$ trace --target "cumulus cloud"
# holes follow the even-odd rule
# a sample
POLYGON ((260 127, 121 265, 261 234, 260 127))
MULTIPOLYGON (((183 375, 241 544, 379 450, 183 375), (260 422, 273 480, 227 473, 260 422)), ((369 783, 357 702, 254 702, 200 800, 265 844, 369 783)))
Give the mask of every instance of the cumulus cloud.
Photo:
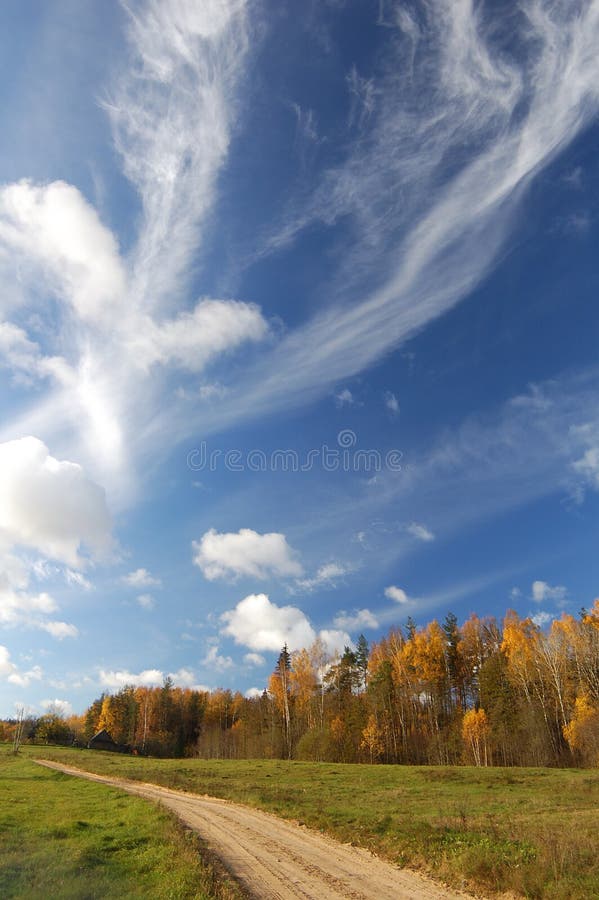
POLYGON ((51 456, 46 446, 35 437, 26 437, 0 444, 0 536, 12 544, 34 549, 51 558, 75 568, 83 567, 82 547, 95 554, 107 553, 111 544, 111 522, 104 493, 101 488, 88 478, 80 465, 69 461, 61 461, 51 456))
POLYGON ((244 655, 243 660, 247 665, 256 666, 260 666, 264 665, 266 661, 264 657, 259 654, 254 652, 251 652, 244 655))
POLYGON ((537 580, 532 583, 531 590, 532 599, 536 602, 540 603, 549 600, 557 602, 563 601, 567 596, 568 592, 566 587, 562 586, 550 586, 546 581, 537 580))
POLYGON ((205 533, 199 542, 193 542, 194 557, 193 561, 201 570, 208 580, 230 577, 234 578, 242 576, 264 579, 270 576, 290 577, 302 575, 302 568, 296 557, 296 554, 288 544, 284 534, 276 533, 259 534, 251 529, 243 528, 238 533, 218 533, 214 528, 205 533))
POLYGON ((248 699, 256 699, 262 696, 264 689, 260 689, 256 687, 251 687, 246 691, 244 696, 248 699))
MULTIPOLYGON (((139 322, 139 326, 127 339, 127 344, 138 363, 145 368, 157 363, 164 365, 172 363, 194 373, 202 372, 211 360, 223 353, 234 349, 246 341, 261 341, 268 332, 268 326, 257 306, 239 301, 203 298, 192 311, 180 314, 177 318, 158 324, 146 317, 139 322)), ((218 393, 200 388, 200 394, 205 399, 218 393)))
POLYGON ((79 631, 75 625, 61 621, 48 620, 50 621, 41 621, 37 623, 39 628, 47 632, 54 637, 60 640, 66 637, 78 637, 79 631))
POLYGON ((332 629, 322 629, 317 633, 302 609, 290 605, 279 606, 272 602, 266 594, 254 594, 246 597, 239 602, 234 609, 223 613, 220 618, 224 626, 221 633, 234 639, 235 643, 250 648, 254 653, 246 655, 245 659, 249 662, 250 658, 258 665, 258 652, 263 651, 279 652, 285 643, 290 651, 309 648, 317 637, 321 639, 329 653, 334 654, 342 651, 345 646, 352 646, 352 641, 348 633, 340 628, 332 629))
POLYGON ((222 633, 233 638, 236 643, 247 647, 254 651, 279 651, 286 642, 290 651, 310 646, 316 637, 315 632, 305 614, 299 608, 292 606, 278 606, 269 600, 267 594, 251 594, 240 601, 235 608, 222 614, 221 620, 224 624, 222 633))
POLYGON ((17 666, 11 661, 8 649, 4 646, 0 644, 0 678, 4 678, 10 683, 20 687, 28 687, 33 680, 40 681, 43 675, 42 670, 40 666, 34 666, 28 671, 20 672, 17 666))
POLYGON ((128 670, 100 670, 99 675, 100 684, 114 691, 126 686, 155 687, 162 685, 168 676, 176 686, 185 687, 192 687, 198 690, 207 690, 204 686, 196 685, 194 672, 190 669, 183 667, 175 672, 166 673, 161 670, 153 669, 144 670, 138 673, 134 673, 128 670))
POLYGON ((232 658, 228 656, 224 656, 219 653, 219 646, 218 642, 213 642, 202 661, 202 665, 221 671, 225 669, 230 668, 234 665, 232 658))
POLYGON ((531 617, 533 623, 539 627, 543 628, 551 622, 553 618, 551 614, 545 611, 539 611, 531 617))
POLYGON ((140 595, 136 598, 139 606, 143 609, 147 610, 151 610, 155 607, 156 603, 155 598, 151 595, 146 593, 140 595))
POLYGON ((73 708, 71 703, 66 700, 57 698, 52 700, 48 699, 42 700, 40 704, 42 708, 46 710, 47 712, 56 713, 62 716, 71 716, 73 713, 73 708))
POLYGON ((423 542, 432 542, 435 538, 435 534, 428 528, 425 525, 413 522, 406 527, 406 531, 414 537, 423 542))
POLYGON ((322 629, 318 635, 324 644, 326 649, 329 654, 334 655, 342 653, 345 647, 353 647, 353 643, 350 636, 346 631, 334 629, 322 629))
POLYGON ((144 670, 138 673, 133 673, 127 670, 105 670, 101 669, 99 675, 101 685, 111 689, 119 689, 128 685, 151 687, 157 686, 162 684, 164 680, 164 675, 162 671, 154 669, 144 670))
POLYGON ((196 677, 194 671, 188 668, 183 667, 175 672, 169 673, 169 677, 171 678, 175 685, 182 687, 195 687, 196 677))
MULTIPOLYGON (((33 628, 45 631, 60 640, 66 637, 77 637, 78 629, 72 624, 47 618, 58 610, 57 602, 46 592, 34 594, 27 591, 27 578, 17 587, 11 581, 12 573, 9 566, 0 575, 0 624, 7 627, 18 627, 33 628)), ((3 559, 0 553, 0 565, 3 559)))
POLYGON ((74 186, 59 181, 41 187, 26 180, 0 188, 0 243, 9 248, 22 273, 27 272, 32 280, 42 276, 55 295, 67 300, 80 318, 90 321, 104 320, 107 324, 114 314, 116 304, 123 297, 126 287, 126 278, 115 237, 101 222, 96 211, 74 186))
POLYGON ((16 668, 13 663, 10 662, 10 654, 6 646, 0 645, 0 677, 5 677, 13 673, 16 668))
POLYGON ((411 601, 405 591, 397 586, 392 585, 385 588, 384 594, 388 598, 399 604, 404 605, 409 604, 411 601))
POLYGON ((359 609, 350 614, 342 610, 334 617, 334 624, 337 628, 349 631, 355 631, 362 628, 371 629, 378 628, 379 623, 375 616, 367 609, 359 609))
POLYGON ((122 581, 129 586, 137 588, 156 586, 161 586, 161 580, 153 575, 144 568, 139 568, 122 577, 122 581))

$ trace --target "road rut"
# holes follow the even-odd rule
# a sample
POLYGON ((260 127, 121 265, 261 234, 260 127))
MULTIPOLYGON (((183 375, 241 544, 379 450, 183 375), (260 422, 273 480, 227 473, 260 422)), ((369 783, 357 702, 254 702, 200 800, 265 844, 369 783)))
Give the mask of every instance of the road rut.
POLYGON ((417 873, 397 867, 362 849, 340 843, 307 828, 281 819, 273 815, 225 800, 174 790, 157 785, 98 775, 51 761, 37 760, 39 764, 64 773, 113 786, 132 794, 160 803, 171 810, 187 825, 196 831, 251 896, 263 900, 378 900, 453 900, 467 895, 446 888, 417 873))

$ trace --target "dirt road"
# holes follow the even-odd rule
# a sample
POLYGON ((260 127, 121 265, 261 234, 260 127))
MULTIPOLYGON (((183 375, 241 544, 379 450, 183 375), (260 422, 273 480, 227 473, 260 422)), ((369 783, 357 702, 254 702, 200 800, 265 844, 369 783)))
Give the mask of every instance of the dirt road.
POLYGON ((316 832, 265 813, 224 800, 169 789, 156 785, 97 775, 49 761, 37 760, 40 764, 62 772, 117 787, 132 794, 158 802, 169 808, 187 825, 197 831, 230 872, 252 896, 261 900, 290 900, 296 898, 319 900, 444 900, 466 896, 439 886, 419 874, 401 869, 375 857, 367 851, 339 843, 316 832))

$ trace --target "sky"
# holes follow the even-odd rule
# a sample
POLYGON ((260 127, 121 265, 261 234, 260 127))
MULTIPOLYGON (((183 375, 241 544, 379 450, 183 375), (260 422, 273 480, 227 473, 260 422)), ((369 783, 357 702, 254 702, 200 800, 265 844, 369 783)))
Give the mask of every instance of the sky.
POLYGON ((592 605, 598 586, 599 379, 596 245, 599 234, 599 1, 343 0, 130 0, 5 0, 0 7, 0 593, 0 716, 55 707, 81 713, 100 693, 133 684, 237 689, 249 695, 263 689, 284 642, 294 651, 321 637, 332 655, 364 634, 371 643, 412 616, 419 626, 452 613, 502 616, 509 607, 539 624, 592 605))

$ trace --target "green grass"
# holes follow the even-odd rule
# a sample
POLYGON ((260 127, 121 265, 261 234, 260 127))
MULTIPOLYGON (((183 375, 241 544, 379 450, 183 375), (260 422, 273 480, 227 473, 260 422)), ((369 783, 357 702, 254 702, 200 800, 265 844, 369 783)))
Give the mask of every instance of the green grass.
POLYGON ((233 885, 221 880, 211 863, 201 859, 199 839, 192 832, 186 832, 174 817, 155 805, 107 786, 77 779, 37 766, 22 754, 16 758, 3 747, 0 751, 0 896, 5 900, 12 898, 76 898, 80 900, 104 896, 211 900, 240 897, 233 885))
POLYGON ((112 774, 240 801, 322 829, 342 840, 365 846, 400 864, 420 868, 452 884, 487 891, 511 891, 533 898, 584 900, 599 896, 599 855, 598 851, 599 771, 519 768, 422 767, 351 765, 277 761, 156 760, 84 751, 30 747, 26 752, 59 760, 99 773, 112 774))

